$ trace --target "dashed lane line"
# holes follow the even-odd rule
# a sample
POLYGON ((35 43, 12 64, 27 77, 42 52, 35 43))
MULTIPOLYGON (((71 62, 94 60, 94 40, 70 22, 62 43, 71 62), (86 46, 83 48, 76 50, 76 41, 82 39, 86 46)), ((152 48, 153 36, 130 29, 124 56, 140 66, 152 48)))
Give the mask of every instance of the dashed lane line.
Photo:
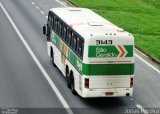
POLYGON ((35 2, 32 1, 32 5, 35 5, 35 2))
POLYGON ((38 6, 35 7, 39 10, 41 8, 38 6))
POLYGON ((63 4, 63 2, 58 1, 60 0, 54 0, 57 2, 64 6, 65 7, 69 7, 65 4, 63 4))
POLYGON ((45 15, 45 12, 41 10, 40 13, 44 15, 45 15))

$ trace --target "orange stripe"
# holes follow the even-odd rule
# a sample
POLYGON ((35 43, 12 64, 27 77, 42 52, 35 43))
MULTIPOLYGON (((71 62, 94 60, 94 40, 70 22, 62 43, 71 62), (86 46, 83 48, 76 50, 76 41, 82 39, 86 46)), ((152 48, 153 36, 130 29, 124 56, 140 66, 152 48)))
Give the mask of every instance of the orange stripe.
POLYGON ((124 56, 125 52, 122 47, 123 46, 118 45, 118 48, 121 50, 122 54, 118 57, 120 57, 124 56))
POLYGON ((78 25, 82 25, 84 23, 73 23, 75 24, 71 24, 70 27, 72 28, 74 26, 78 25))
POLYGON ((62 52, 62 41, 60 39, 60 49, 62 52))
POLYGON ((64 58, 63 61, 65 65, 66 63, 66 57, 65 56, 68 56, 66 55, 67 53, 67 47, 68 46, 64 45, 64 55, 63 59, 64 58))

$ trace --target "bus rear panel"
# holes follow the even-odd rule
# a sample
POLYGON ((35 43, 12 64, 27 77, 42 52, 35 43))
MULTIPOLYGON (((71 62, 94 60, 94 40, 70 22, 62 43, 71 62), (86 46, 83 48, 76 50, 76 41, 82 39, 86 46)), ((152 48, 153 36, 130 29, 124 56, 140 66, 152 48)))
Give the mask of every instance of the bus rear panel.
POLYGON ((49 12, 47 25, 44 26, 43 33, 47 36, 47 40, 48 54, 52 61, 53 65, 57 67, 62 73, 66 79, 66 84, 71 90, 73 94, 76 92, 81 96, 85 98, 94 97, 112 97, 133 96, 134 66, 134 40, 133 36, 129 33, 118 27, 113 24, 90 10, 85 8, 52 8, 49 12))
POLYGON ((84 55, 85 60, 83 66, 83 78, 84 88, 83 97, 103 97, 124 96, 132 96, 133 92, 133 87, 134 67, 134 39, 132 35, 124 33, 120 33, 116 32, 117 35, 111 36, 97 36, 97 38, 90 38, 86 44, 88 45, 85 50, 88 50, 84 55))

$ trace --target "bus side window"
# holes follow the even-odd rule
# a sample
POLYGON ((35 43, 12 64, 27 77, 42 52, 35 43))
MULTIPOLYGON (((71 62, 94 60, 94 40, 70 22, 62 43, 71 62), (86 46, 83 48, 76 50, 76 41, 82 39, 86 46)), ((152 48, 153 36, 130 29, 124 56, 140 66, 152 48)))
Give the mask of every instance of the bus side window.
POLYGON ((48 19, 47 24, 51 23, 50 22, 50 11, 48 14, 48 19))
POLYGON ((54 29, 54 15, 52 13, 52 29, 54 29))
POLYGON ((57 26, 58 22, 57 24, 57 18, 55 18, 55 33, 57 33, 57 26))
POLYGON ((76 35, 75 39, 74 44, 75 42, 75 46, 74 49, 77 54, 78 41, 77 40, 78 37, 76 35))
POLYGON ((73 31, 69 30, 68 37, 68 46, 71 47, 72 39, 72 32, 73 31))
POLYGON ((61 31, 62 26, 61 22, 58 18, 58 34, 59 38, 62 38, 61 33, 62 29, 61 31))
POLYGON ((62 36, 63 38, 63 23, 61 21, 61 37, 63 40, 62 36))
POLYGON ((79 40, 78 53, 79 56, 81 56, 81 40, 79 40))
POLYGON ((53 21, 52 16, 52 12, 50 15, 51 20, 50 18, 50 27, 52 30, 52 23, 53 25, 52 21, 53 23, 52 19, 53 21))
POLYGON ((48 21, 49 26, 51 22, 51 18, 49 14, 48 21))
POLYGON ((61 37, 63 40, 63 23, 61 21, 61 37))
POLYGON ((63 32, 64 40, 65 41, 66 41, 67 33, 67 29, 65 25, 63 27, 64 31, 63 29, 64 34, 63 32))
POLYGON ((54 25, 53 29, 55 32, 56 28, 56 19, 54 15, 54 25))
POLYGON ((60 30, 60 24, 58 19, 57 24, 57 29, 58 27, 57 32, 58 37, 59 36, 60 30))
POLYGON ((80 40, 78 36, 77 38, 77 43, 76 52, 78 55, 79 51, 78 53, 79 48, 79 44, 80 40))
POLYGON ((73 34, 72 36, 73 32, 71 31, 70 43, 70 47, 72 47, 73 43, 72 45, 73 38, 73 34))
POLYGON ((57 35, 58 33, 58 19, 56 17, 56 31, 55 31, 57 35))
POLYGON ((58 28, 58 34, 59 38, 63 38, 61 36, 61 22, 59 20, 59 28, 58 26, 59 30, 58 28))
POLYGON ((81 45, 81 52, 80 56, 83 57, 84 47, 84 40, 82 40, 81 45))
POLYGON ((80 39, 79 40, 78 47, 78 51, 77 49, 79 57, 82 58, 83 56, 83 50, 84 44, 84 40, 80 39))
POLYGON ((70 31, 68 27, 67 28, 67 36, 66 41, 69 47, 69 42, 70 38, 68 38, 72 35, 70 35, 70 31))
POLYGON ((74 52, 76 51, 76 47, 77 43, 76 34, 75 36, 72 32, 72 48, 74 52))

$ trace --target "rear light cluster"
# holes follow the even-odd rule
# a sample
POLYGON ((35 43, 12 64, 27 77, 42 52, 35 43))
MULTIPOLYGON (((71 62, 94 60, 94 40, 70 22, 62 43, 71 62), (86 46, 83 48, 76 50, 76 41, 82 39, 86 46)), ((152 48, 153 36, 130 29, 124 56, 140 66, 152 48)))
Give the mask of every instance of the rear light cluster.
POLYGON ((85 85, 85 88, 89 88, 89 79, 87 78, 85 78, 85 83, 84 81, 85 85))
POLYGON ((132 77, 130 80, 130 88, 132 88, 134 83, 134 81, 132 77))

